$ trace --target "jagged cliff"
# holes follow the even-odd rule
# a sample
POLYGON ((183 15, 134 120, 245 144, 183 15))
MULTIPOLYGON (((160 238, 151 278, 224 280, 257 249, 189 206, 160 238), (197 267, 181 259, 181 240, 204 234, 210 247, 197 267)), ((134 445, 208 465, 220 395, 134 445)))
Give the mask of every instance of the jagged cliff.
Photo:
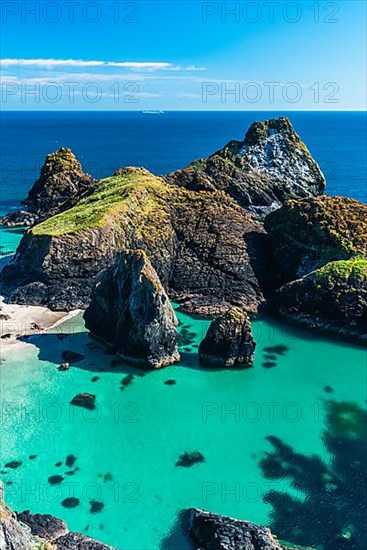
POLYGON ((170 295, 182 301, 187 310, 205 313, 218 311, 231 302, 255 312, 264 301, 264 292, 272 288, 274 275, 269 257, 267 239, 262 225, 222 191, 191 191, 181 187, 169 185, 161 178, 154 176, 144 169, 126 168, 100 183, 96 192, 79 202, 74 208, 51 218, 29 230, 22 240, 12 263, 4 269, 1 275, 1 285, 11 302, 44 305, 56 310, 69 310, 88 305, 96 276, 111 265, 118 251, 139 248, 147 253, 165 288, 170 295))
POLYGON ((187 167, 167 176, 167 181, 196 190, 210 190, 217 189, 224 190, 239 202, 239 204, 258 217, 262 217, 282 204, 286 199, 321 195, 324 191, 326 182, 320 168, 294 130, 286 116, 262 122, 256 122, 251 125, 243 141, 231 141, 222 149, 207 158, 196 160, 187 167))
POLYGON ((324 178, 318 166, 285 117, 279 119, 252 124, 243 142, 231 142, 222 150, 203 161, 197 161, 187 168, 163 178, 154 176, 144 169, 126 168, 118 171, 115 175, 100 182, 91 193, 87 184, 75 185, 75 180, 84 181, 79 168, 70 158, 70 152, 62 153, 69 161, 50 155, 27 201, 35 210, 60 208, 60 200, 54 188, 61 172, 64 185, 76 205, 33 227, 22 239, 13 262, 3 270, 0 283, 11 302, 46 305, 55 310, 69 310, 88 305, 96 276, 112 264, 118 251, 139 248, 146 252, 164 287, 171 297, 181 301, 187 311, 206 314, 224 311, 231 305, 237 305, 255 313, 265 301, 266 295, 276 288, 278 281, 263 224, 256 218, 279 205, 289 197, 316 195, 324 191, 324 178), (68 162, 73 176, 65 180, 68 162), (62 170, 55 172, 55 162, 62 170))

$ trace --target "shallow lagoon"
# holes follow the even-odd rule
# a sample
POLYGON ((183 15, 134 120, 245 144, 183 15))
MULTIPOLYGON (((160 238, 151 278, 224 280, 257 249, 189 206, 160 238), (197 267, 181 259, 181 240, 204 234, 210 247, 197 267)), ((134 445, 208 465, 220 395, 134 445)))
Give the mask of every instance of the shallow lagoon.
MULTIPOLYGON (((297 467, 301 478, 311 467, 301 456, 316 454, 327 464, 332 460, 323 437, 329 401, 354 403, 341 411, 344 420, 342 436, 355 438, 356 412, 366 405, 366 351, 359 347, 323 338, 270 319, 252 321, 257 344, 255 366, 248 370, 208 371, 199 368, 196 351, 209 322, 179 313, 182 360, 180 365, 146 373, 116 363, 85 331, 81 316, 69 320, 50 333, 34 336, 6 357, 1 370, 2 420, 1 466, 7 501, 15 509, 51 513, 65 519, 70 527, 123 549, 140 550, 167 548, 185 550, 188 546, 175 526, 176 515, 183 508, 199 507, 261 523, 279 523, 285 510, 269 503, 269 491, 281 491, 302 499, 309 497, 294 480, 297 467), (275 450, 267 436, 274 436, 291 447, 286 453, 291 464, 279 472, 279 464, 264 453, 275 450), (97 409, 91 412, 68 404, 80 391, 96 394, 97 409), (68 349, 80 353, 85 357, 66 372, 58 371, 63 351, 68 349), (186 468, 175 465, 185 451, 198 451, 204 455, 205 462, 186 468), (63 477, 62 483, 52 485, 47 479, 57 474, 63 477), (22 462, 18 468, 3 467, 10 461, 22 462), (77 458, 71 466, 64 464, 69 454, 77 458), (64 507, 77 503, 66 499, 71 497, 80 499, 76 508, 64 507), (125 377, 130 374, 134 375, 130 383, 125 377)), ((304 530, 308 511, 304 510, 305 522, 289 508, 286 530, 280 536, 292 535, 295 542, 310 543, 304 530)), ((352 528, 347 518, 335 527, 319 513, 319 522, 327 536, 339 529, 346 541, 352 528)), ((364 431, 358 434, 358 443, 366 444, 364 431)), ((324 484, 333 485, 331 477, 325 474, 324 484)), ((350 463, 356 462, 352 447, 350 463)), ((361 540, 360 526, 357 518, 357 529, 361 540)), ((278 445, 278 457, 284 453, 278 445)))

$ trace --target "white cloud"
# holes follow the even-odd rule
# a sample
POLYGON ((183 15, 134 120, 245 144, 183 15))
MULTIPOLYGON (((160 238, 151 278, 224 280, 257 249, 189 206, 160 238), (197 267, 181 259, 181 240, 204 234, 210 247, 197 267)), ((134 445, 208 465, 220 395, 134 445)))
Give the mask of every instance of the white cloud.
POLYGON ((156 70, 185 71, 200 71, 206 69, 203 67, 196 67, 195 65, 181 66, 166 62, 146 62, 124 61, 124 62, 87 60, 65 59, 21 59, 8 58, 0 60, 0 64, 4 67, 16 66, 21 67, 40 67, 48 69, 59 67, 114 67, 127 68, 133 70, 145 70, 149 71, 156 70))

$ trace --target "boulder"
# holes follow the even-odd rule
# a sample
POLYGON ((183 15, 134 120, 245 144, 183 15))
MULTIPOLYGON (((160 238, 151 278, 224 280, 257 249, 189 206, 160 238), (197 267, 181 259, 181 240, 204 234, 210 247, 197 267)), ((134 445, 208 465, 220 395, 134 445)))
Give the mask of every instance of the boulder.
POLYGON ((191 509, 190 514, 191 518, 189 532, 197 547, 203 550, 290 550, 289 546, 283 546, 267 527, 246 521, 236 519, 197 509, 191 509))
POLYGON ((340 260, 346 260, 357 254, 367 255, 367 205, 349 198, 323 196, 323 197, 287 201, 279 210, 268 215, 265 220, 265 227, 270 239, 274 255, 284 279, 288 281, 299 278, 331 261, 340 260))
POLYGON ((74 532, 70 532, 65 535, 56 539, 53 543, 55 550, 116 550, 109 546, 104 544, 79 533, 74 532))
POLYGON ((318 165, 304 144, 294 130, 289 120, 285 117, 264 121, 254 122, 247 132, 243 141, 231 141, 222 149, 207 158, 196 160, 187 167, 167 176, 167 181, 196 190, 224 190, 250 212, 261 218, 273 210, 280 207, 285 200, 300 197, 318 196, 325 191, 325 179, 318 165))
POLYGON ((302 278, 282 286, 275 296, 280 307, 280 313, 290 320, 317 330, 352 339, 367 344, 367 259, 361 255, 352 259, 330 262, 321 268, 310 273, 302 278))
POLYGON ((145 252, 140 250, 122 252, 117 256, 114 266, 108 269, 101 277, 92 294, 91 303, 85 312, 84 317, 87 327, 93 335, 105 341, 115 349, 120 357, 129 362, 150 368, 160 368, 179 361, 179 356, 177 344, 178 338, 176 327, 178 323, 177 319, 168 297, 160 281, 145 252))
POLYGON ((250 367, 253 363, 256 344, 253 338, 250 320, 247 314, 243 309, 236 307, 232 307, 225 313, 215 318, 212 322, 205 337, 199 347, 199 353, 200 361, 203 366, 214 367, 250 367))

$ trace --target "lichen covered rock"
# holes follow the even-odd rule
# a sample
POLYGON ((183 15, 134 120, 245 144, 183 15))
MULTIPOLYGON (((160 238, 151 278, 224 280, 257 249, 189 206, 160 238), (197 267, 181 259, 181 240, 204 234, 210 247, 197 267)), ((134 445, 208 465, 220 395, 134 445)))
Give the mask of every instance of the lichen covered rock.
POLYGON ((265 226, 272 244, 273 251, 283 276, 287 280, 296 279, 322 266, 331 261, 340 260, 346 260, 357 254, 367 255, 367 205, 348 198, 323 196, 323 197, 287 201, 279 210, 268 215, 265 220, 265 226))
POLYGON ((178 335, 176 328, 178 324, 177 318, 161 283, 146 254, 141 250, 123 252, 118 255, 114 266, 107 270, 96 285, 92 295, 91 303, 84 315, 86 326, 95 336, 102 339, 111 345, 123 359, 141 366, 152 368, 160 368, 176 362, 180 359, 177 345, 178 335))
POLYGON ((243 141, 231 141, 222 149, 207 158, 197 160, 185 168, 167 176, 167 181, 196 190, 224 190, 250 212, 260 217, 279 207, 286 199, 321 195, 325 188, 325 179, 318 165, 294 130, 289 120, 285 116, 280 118, 257 122, 251 125, 243 141))
POLYGON ((248 367, 252 365, 254 358, 254 353, 256 345, 252 333, 250 320, 247 314, 243 309, 236 307, 232 307, 225 313, 219 316, 213 320, 204 339, 199 346, 199 353, 200 361, 203 366, 216 367, 248 367))
POLYGON ((277 293, 277 300, 280 305, 280 313, 290 319, 304 325, 333 334, 345 337, 350 337, 363 343, 367 344, 367 259, 360 255, 349 260, 330 262, 321 268, 310 273, 302 278, 284 285, 277 293))

